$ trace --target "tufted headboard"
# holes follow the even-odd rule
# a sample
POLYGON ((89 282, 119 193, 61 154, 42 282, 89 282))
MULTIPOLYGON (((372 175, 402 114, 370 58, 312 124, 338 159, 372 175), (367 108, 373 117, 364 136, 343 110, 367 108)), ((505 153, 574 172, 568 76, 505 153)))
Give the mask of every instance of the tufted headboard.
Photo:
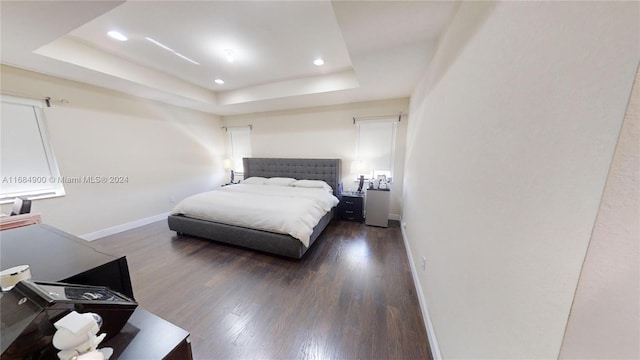
POLYGON ((328 183, 332 187, 334 194, 338 194, 338 185, 341 175, 341 159, 311 159, 289 158, 243 158, 244 174, 244 179, 254 176, 267 177, 290 177, 300 180, 304 179, 313 180, 322 180, 328 183))

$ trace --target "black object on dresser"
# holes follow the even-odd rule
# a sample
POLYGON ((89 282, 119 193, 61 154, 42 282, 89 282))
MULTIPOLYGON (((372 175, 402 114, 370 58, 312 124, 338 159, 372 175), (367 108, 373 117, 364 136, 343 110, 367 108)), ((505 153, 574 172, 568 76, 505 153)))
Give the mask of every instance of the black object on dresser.
MULTIPOLYGON (((101 252, 91 247, 87 241, 49 226, 41 224, 0 231, 0 262, 4 268, 25 264, 29 264, 34 280, 51 281, 61 281, 75 284, 105 286, 132 298, 133 294, 126 258, 112 256, 101 252)), ((137 307, 122 330, 103 343, 104 346, 110 346, 115 350, 113 359, 124 360, 155 359, 176 360, 192 359, 189 332, 141 308, 137 307)), ((1 359, 9 358, 2 354, 1 359)), ((55 357, 45 356, 46 359, 55 357)), ((49 344, 50 350, 54 348, 49 344)))
POLYGON ((4 269, 20 265, 29 265, 33 279, 41 281, 57 281, 74 284, 105 286, 129 297, 134 298, 126 256, 117 257, 100 252, 91 247, 87 241, 44 224, 39 224, 7 230, 0 232, 0 263, 4 269))
POLYGON ((114 337, 104 342, 100 347, 105 346, 114 348, 114 357, 111 359, 124 360, 158 359, 169 360, 188 360, 192 359, 192 352, 189 338, 190 334, 185 330, 147 311, 142 308, 138 307, 122 330, 114 337))
POLYGON ((352 221, 363 222, 364 218, 363 210, 364 206, 364 193, 348 192, 350 193, 343 193, 338 196, 340 201, 337 208, 338 218, 340 220, 347 220, 352 221))

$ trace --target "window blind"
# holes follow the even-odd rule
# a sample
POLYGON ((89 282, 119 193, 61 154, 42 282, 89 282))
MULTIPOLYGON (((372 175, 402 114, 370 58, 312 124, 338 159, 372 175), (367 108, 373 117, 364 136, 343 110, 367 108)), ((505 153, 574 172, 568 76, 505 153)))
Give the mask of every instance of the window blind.
POLYGON ((9 203, 16 197, 21 196, 34 199, 57 196, 61 196, 65 194, 58 167, 49 141, 41 102, 9 96, 0 96, 0 203, 9 203))
POLYGON ((243 174, 243 157, 251 157, 251 129, 250 125, 245 127, 238 127, 226 128, 229 134, 231 147, 231 157, 233 161, 233 170, 239 174, 243 174))
POLYGON ((389 180, 393 175, 393 171, 395 148, 395 137, 398 118, 388 118, 390 119, 366 120, 355 121, 358 128, 357 151, 358 160, 363 163, 367 173, 362 175, 375 178, 379 175, 385 175, 389 180))

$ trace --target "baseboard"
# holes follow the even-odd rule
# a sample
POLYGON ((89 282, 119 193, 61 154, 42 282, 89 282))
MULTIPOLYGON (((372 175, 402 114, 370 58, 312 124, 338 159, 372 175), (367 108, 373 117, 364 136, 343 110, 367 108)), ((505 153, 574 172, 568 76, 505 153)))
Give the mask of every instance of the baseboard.
MULTIPOLYGON (((388 216, 388 220, 392 220, 399 221, 401 220, 401 216, 398 214, 391 214, 391 212, 388 216)), ((366 218, 366 210, 364 210, 364 214, 366 218)))
POLYGON ((436 360, 441 360, 442 356, 439 347, 434 329, 431 320, 422 288, 417 275, 417 269, 415 265, 404 226, 401 226, 401 231, 410 266, 410 268, 418 297, 419 303, 422 311, 423 319, 425 325, 433 359, 436 360))
POLYGON ((165 219, 167 218, 170 213, 168 212, 141 219, 136 220, 131 222, 115 226, 80 236, 84 240, 92 241, 103 237, 119 233, 128 230, 142 226, 165 219))

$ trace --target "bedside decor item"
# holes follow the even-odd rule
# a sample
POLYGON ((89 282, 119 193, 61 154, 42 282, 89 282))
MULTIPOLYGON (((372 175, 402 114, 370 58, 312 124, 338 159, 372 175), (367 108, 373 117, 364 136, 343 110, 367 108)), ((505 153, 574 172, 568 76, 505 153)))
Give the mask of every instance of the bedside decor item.
POLYGON ((387 179, 386 175, 378 175, 378 189, 383 190, 388 189, 388 186, 387 179))
POLYGON ((31 278, 31 274, 29 265, 18 265, 20 266, 15 266, 0 272, 0 286, 2 289, 2 291, 8 291, 12 289, 19 281, 27 280, 31 278))

